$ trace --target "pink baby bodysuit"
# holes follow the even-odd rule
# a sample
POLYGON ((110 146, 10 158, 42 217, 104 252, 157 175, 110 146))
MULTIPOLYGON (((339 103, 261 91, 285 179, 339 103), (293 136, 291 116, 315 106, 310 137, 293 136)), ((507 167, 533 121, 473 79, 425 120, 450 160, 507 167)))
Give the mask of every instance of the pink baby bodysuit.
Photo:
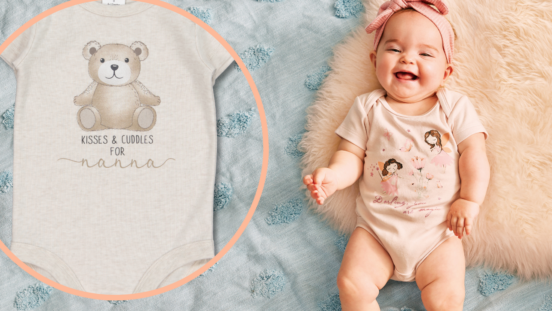
POLYGON ((438 101, 430 111, 422 115, 410 116, 397 113, 390 107, 385 98, 386 90, 380 89, 358 96, 355 100, 345 119, 334 133, 365 150, 364 171, 359 183, 360 193, 356 200, 357 226, 366 229, 385 248, 391 257, 395 266, 393 280, 408 282, 415 279, 416 270, 423 260, 439 245, 455 233, 448 230, 445 222, 447 214, 452 203, 459 198, 460 186, 458 144, 473 134, 483 132, 487 140, 488 135, 468 97, 453 91, 441 89, 437 92, 438 101))

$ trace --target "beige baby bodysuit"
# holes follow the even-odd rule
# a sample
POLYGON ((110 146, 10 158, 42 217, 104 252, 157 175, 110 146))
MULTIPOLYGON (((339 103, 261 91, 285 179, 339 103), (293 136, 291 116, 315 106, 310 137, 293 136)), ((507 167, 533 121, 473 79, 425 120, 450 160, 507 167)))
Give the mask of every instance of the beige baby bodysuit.
POLYGON ((419 264, 439 245, 455 233, 448 230, 445 221, 451 204, 459 198, 460 180, 458 169, 458 144, 473 134, 483 131, 486 140, 488 135, 468 97, 453 91, 441 89, 437 92, 438 101, 432 109, 423 115, 409 116, 395 112, 385 100, 385 90, 380 89, 361 95, 356 98, 345 119, 334 133, 365 150, 364 171, 359 183, 359 195, 356 200, 357 226, 366 229, 387 250, 395 265, 395 271, 391 279, 399 281, 413 281, 419 264))
POLYGON ((0 55, 15 71, 17 82, 14 125, 13 212, 13 238, 10 250, 21 260, 43 275, 63 285, 83 291, 101 294, 130 294, 153 290, 179 280, 193 272, 214 256, 213 227, 213 198, 217 154, 216 111, 213 87, 215 80, 234 60, 223 46, 205 30, 180 14, 148 3, 128 0, 125 5, 107 5, 97 1, 72 6, 44 18, 23 33, 0 55))

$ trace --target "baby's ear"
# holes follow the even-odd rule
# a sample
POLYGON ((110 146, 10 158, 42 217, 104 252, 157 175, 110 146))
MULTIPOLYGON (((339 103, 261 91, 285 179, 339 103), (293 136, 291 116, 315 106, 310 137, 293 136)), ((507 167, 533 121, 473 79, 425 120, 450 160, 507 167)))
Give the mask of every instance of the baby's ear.
POLYGON ((87 43, 83 50, 83 55, 86 60, 89 60, 101 47, 101 46, 98 42, 94 41, 89 41, 91 42, 87 43))
POLYGON ((376 62, 377 52, 374 50, 373 49, 370 53, 370 60, 372 64, 374 67, 375 69, 376 65, 376 62))
POLYGON ((145 44, 139 41, 137 41, 133 43, 132 44, 130 47, 133 51, 139 58, 142 61, 146 59, 148 57, 149 53, 148 49, 145 44))
POLYGON ((452 65, 448 63, 444 73, 443 82, 442 81, 441 86, 445 87, 445 82, 447 81, 454 71, 454 69, 452 65))

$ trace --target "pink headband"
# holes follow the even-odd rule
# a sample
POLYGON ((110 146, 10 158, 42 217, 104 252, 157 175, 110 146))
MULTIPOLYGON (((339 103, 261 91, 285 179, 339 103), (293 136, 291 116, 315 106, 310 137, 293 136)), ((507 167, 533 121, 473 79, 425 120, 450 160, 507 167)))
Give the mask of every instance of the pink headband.
POLYGON ((365 29, 368 34, 376 30, 374 42, 374 49, 376 50, 387 22, 395 12, 409 7, 412 8, 426 17, 434 23, 440 32, 442 39, 444 52, 447 59, 447 63, 451 64, 454 47, 454 33, 450 24, 443 16, 448 13, 448 7, 440 0, 389 0, 380 6, 377 17, 365 29), (435 5, 439 11, 439 12, 428 5, 431 4, 435 5))

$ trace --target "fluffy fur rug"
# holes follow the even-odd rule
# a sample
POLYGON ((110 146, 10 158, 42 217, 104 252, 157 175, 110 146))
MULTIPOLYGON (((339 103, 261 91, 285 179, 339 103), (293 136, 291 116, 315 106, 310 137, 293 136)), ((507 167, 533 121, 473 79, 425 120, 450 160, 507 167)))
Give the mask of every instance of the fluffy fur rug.
MULTIPOLYGON (((452 23, 457 35, 453 64, 456 69, 445 87, 467 95, 471 98, 483 124, 489 133, 487 152, 491 168, 491 178, 487 194, 471 235, 463 239, 467 266, 482 265, 515 273, 523 280, 534 278, 550 278, 552 274, 552 54, 552 3, 547 1, 529 0, 502 1, 484 0, 444 0, 451 12, 445 17, 452 23)), ((316 100, 307 110, 307 131, 298 147, 306 153, 302 159, 302 176, 309 174, 316 168, 327 165, 339 142, 339 138, 334 132, 346 115, 356 96, 380 87, 369 59, 369 52, 372 48, 374 33, 368 35, 363 29, 376 15, 383 0, 364 0, 366 10, 361 25, 334 49, 334 56, 329 62, 331 70, 317 94, 316 100)), ((321 214, 336 229, 345 233, 351 233, 355 223, 355 199, 358 193, 358 182, 352 186, 336 193, 321 206, 317 205, 305 188, 310 207, 321 214)))

